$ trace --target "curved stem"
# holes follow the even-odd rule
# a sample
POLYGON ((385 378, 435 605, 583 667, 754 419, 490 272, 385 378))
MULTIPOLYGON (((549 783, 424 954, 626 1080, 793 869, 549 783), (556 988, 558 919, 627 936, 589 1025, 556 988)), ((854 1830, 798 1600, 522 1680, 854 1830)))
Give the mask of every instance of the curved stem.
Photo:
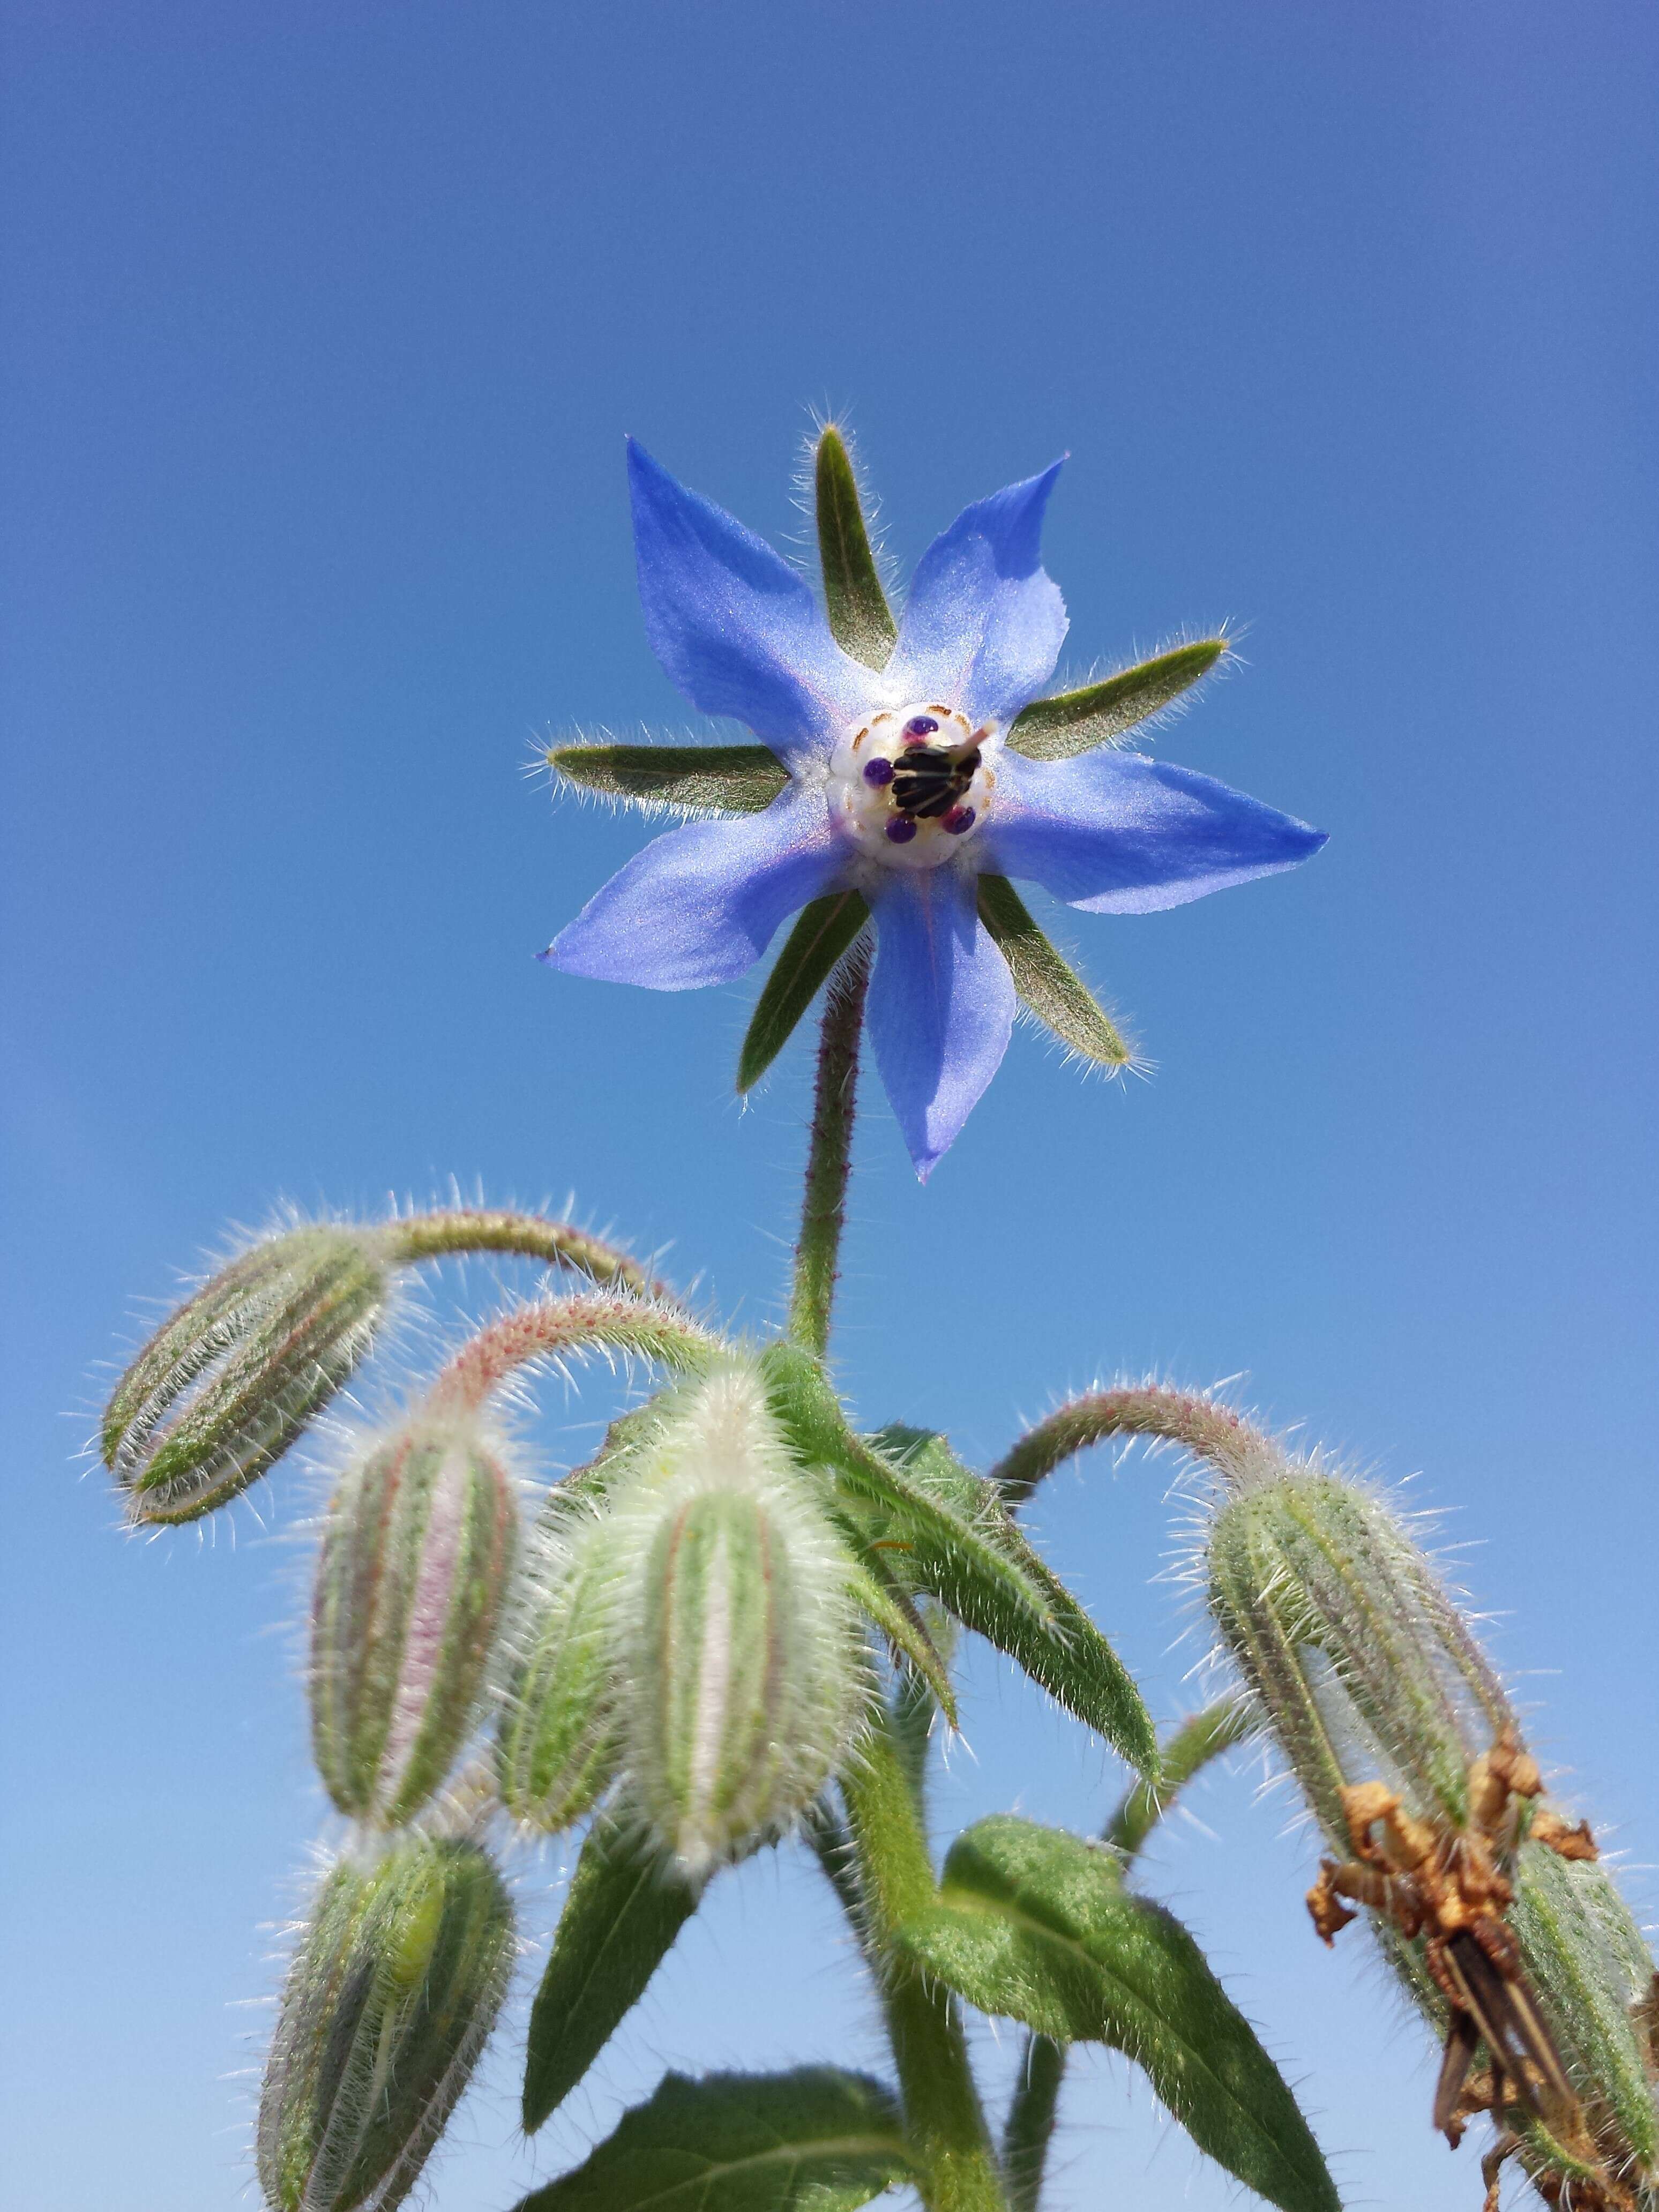
POLYGON ((1207 1397, 1148 1384, 1091 1393, 1067 1403, 1023 1436, 989 1474, 1011 1509, 1026 1502, 1039 1481, 1081 1449, 1115 1436, 1143 1436, 1173 1441, 1216 1468, 1231 1489, 1241 1488, 1282 1468, 1283 1456, 1271 1441, 1228 1407, 1207 1397))
POLYGON ((878 1721, 841 1780, 858 1878, 858 1932, 878 1984, 911 2142, 926 2170, 919 2189, 927 2212, 1007 2212, 1008 2202, 972 2075, 957 2001, 904 1953, 894 1939, 903 1922, 932 1905, 939 1894, 915 1799, 885 1721, 878 1721))
POLYGON ((821 1359, 827 1352, 848 1177, 860 1045, 871 963, 867 937, 854 944, 830 986, 821 1025, 812 1121, 799 1236, 796 1249, 788 1328, 791 1338, 821 1359))
POLYGON ((416 1264, 434 1257, 487 1251, 514 1255, 571 1267, 602 1285, 616 1284, 643 1294, 665 1295, 664 1288, 628 1255, 569 1224, 510 1210, 454 1208, 412 1216, 388 1224, 381 1232, 391 1259, 397 1264, 416 1264))
POLYGON ((476 1410, 518 1369, 538 1359, 612 1349, 649 1359, 677 1370, 695 1372, 721 1348, 720 1340, 681 1315, 618 1296, 542 1300, 520 1308, 476 1334, 447 1364, 432 1384, 428 1403, 443 1411, 476 1410))
MULTIPOLYGON (((1210 1761, 1254 1732, 1259 1717, 1238 1699, 1227 1697, 1183 1722, 1162 1747, 1157 1781, 1139 1780, 1126 1793, 1103 1832, 1103 1840, 1120 1854, 1126 1874, 1159 1820, 1169 1811, 1180 1790, 1210 1761)), ((1015 2212, 1036 2212, 1069 2048, 1040 2033, 1027 2035, 1022 2068, 1005 2126, 1002 2154, 1015 2212)))

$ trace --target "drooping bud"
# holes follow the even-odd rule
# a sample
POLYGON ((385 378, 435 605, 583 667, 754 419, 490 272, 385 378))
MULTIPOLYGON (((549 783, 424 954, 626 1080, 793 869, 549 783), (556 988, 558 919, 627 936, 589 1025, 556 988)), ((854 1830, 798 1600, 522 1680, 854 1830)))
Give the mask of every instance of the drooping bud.
POLYGON ((756 1372, 735 1363, 677 1395, 615 1512, 634 1554, 621 1595, 627 1765, 636 1806, 684 1874, 693 1878, 791 1825, 829 1778, 848 1748, 866 1693, 862 1650, 848 1585, 848 1559, 785 1444, 756 1372))
POLYGON ((243 1490, 282 1456, 344 1383, 368 1351, 386 1304, 389 1279, 376 1233, 326 1224, 308 1225, 265 1238, 218 1273, 170 1318, 128 1369, 110 1401, 102 1427, 102 1455, 125 1492, 130 1516, 139 1523, 173 1523, 197 1518, 243 1490))
POLYGON ((404 1823, 442 1783, 477 1719, 488 1664, 496 1639, 519 1529, 514 1486, 499 1448, 483 1434, 472 1416, 424 1413, 363 1451, 348 1467, 330 1508, 319 1559, 313 1598, 309 1680, 314 1757, 329 1793, 342 1813, 387 1828, 404 1823))
POLYGON ((1455 2143, 1472 2113, 1488 2111, 1499 2131, 1494 2158, 1516 2154, 1549 2203, 1614 2208, 1643 2204, 1659 2181, 1659 2129, 1646 2008, 1653 2003, 1654 1968, 1636 1925, 1586 1829, 1535 1807, 1542 1785, 1502 1688, 1431 1564, 1378 1498, 1319 1468, 1281 1459, 1235 1484, 1213 1512, 1206 1554, 1209 1605, 1224 1644, 1316 1817, 1331 1854, 1309 1899, 1317 1930, 1327 1942, 1364 1905, 1385 1954, 1446 2043, 1434 2120, 1455 2143))
POLYGON ((626 1555, 617 1523, 573 1499, 546 1516, 534 1538, 510 1637, 510 1658, 496 1736, 496 1782, 502 1803, 516 1819, 552 1834, 566 1828, 592 1808, 616 1773, 619 1754, 617 1600, 626 1555))
POLYGON ((514 1952, 513 1914, 503 1883, 485 1853, 471 1842, 402 1837, 372 1869, 342 1862, 325 1879, 289 1973, 264 2081, 257 2134, 258 2175, 270 2212, 349 2212, 360 2205, 386 2212, 404 2201, 465 2085, 492 2027, 509 1978, 514 1952))

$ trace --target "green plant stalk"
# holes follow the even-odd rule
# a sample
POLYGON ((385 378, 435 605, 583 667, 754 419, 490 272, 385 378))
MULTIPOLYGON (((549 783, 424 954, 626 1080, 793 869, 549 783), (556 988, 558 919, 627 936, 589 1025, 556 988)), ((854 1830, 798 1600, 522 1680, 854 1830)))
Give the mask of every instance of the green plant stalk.
MULTIPOLYGON (((1179 1792, 1204 1766, 1250 1734, 1259 1723, 1241 1700, 1226 1697, 1184 1722, 1162 1748, 1157 1780, 1139 1779, 1124 1796, 1103 1832, 1103 1840, 1120 1855, 1125 1874, 1179 1792)), ((1057 2118, 1059 2096, 1069 2055, 1067 2046, 1035 2033, 1027 2038, 1022 2065, 1005 2126, 1002 2155, 1014 2212, 1037 2212, 1048 2155, 1057 2118)))
POLYGON ((878 1720, 841 1778, 858 1879, 860 1941, 878 1981, 913 2148, 927 2172, 919 2190, 927 2212, 1008 2212, 1008 2202, 969 2061, 966 2040, 956 1998, 895 1949, 892 1933, 902 1922, 934 1903, 938 1887, 905 1764, 884 1723, 878 1720))
POLYGON ((566 1223, 502 1209, 454 1208, 408 1217, 387 1225, 381 1233, 391 1257, 397 1264, 416 1264, 432 1258, 485 1251, 514 1255, 573 1268, 600 1285, 618 1285, 644 1295, 666 1296, 664 1287, 629 1255, 566 1223))
POLYGON ((799 1236, 796 1249, 788 1327, 789 1337, 821 1359, 827 1352, 845 1211, 861 1032, 869 977, 870 956, 867 940, 854 945, 830 987, 821 1024, 813 1114, 799 1236))

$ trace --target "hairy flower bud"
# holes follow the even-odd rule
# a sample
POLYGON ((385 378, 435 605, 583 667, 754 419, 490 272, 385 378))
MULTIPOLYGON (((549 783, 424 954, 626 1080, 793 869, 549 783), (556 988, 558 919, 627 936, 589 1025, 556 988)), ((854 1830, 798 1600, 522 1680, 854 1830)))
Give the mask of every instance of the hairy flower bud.
POLYGON ((386 1301, 388 1278, 375 1235, 334 1224, 313 1224, 267 1237, 219 1272, 171 1317, 129 1368, 110 1401, 100 1434, 104 1458, 125 1491, 134 1522, 167 1524, 197 1518, 243 1490, 276 1461, 342 1387, 368 1350, 386 1301))
POLYGON ((475 1722, 516 1547, 518 1517, 514 1484, 499 1452, 470 1418, 425 1414, 370 1447, 349 1465, 328 1512, 313 1595, 309 1683, 315 1760, 335 1804, 344 1814, 390 1828, 406 1821, 442 1783, 475 1722))
POLYGON ((516 1819, 553 1834, 570 1826, 589 1810, 613 1778, 618 1761, 616 1601, 624 1559, 616 1523, 562 1500, 537 1532, 525 1576, 496 1736, 496 1785, 503 1805, 516 1819))
POLYGON ((1281 1462, 1279 1469, 1238 1484, 1215 1509, 1206 1555, 1209 1604, 1221 1637, 1316 1817, 1331 1854, 1309 1901, 1326 1941, 1353 1915, 1345 1899, 1369 1905, 1385 1954, 1448 2043, 1435 2118, 1455 2142, 1472 2111, 1490 2110, 1499 2126, 1498 2154, 1517 2154, 1548 2202, 1607 2208, 1646 2205, 1659 2180, 1650 2027, 1655 1970, 1633 1920, 1586 1831, 1534 1807, 1542 1786, 1502 1689, 1431 1564, 1376 1497, 1317 1468, 1281 1462))
POLYGON ((386 2212, 404 2202, 463 2090, 493 2025, 509 1977, 514 1949, 512 1909, 498 1873, 476 1844, 413 1836, 400 1838, 371 1869, 342 1862, 325 1881, 289 1973, 264 2081, 257 2135, 258 2175, 270 2212, 348 2212, 360 2205, 386 2212))
POLYGON ((865 1675, 844 1553, 781 1440, 757 1376, 736 1364, 678 1394, 616 1515, 635 1551, 622 1598, 628 1768, 638 1808, 688 1877, 786 1829, 817 1794, 846 1751, 860 1710, 865 1675))

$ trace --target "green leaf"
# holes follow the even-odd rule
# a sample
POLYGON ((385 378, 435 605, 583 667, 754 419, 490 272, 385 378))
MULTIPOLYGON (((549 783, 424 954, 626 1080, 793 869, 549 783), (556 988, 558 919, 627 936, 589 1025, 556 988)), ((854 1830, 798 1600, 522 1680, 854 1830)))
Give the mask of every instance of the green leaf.
POLYGON ((1138 1687, 1086 1611, 1036 1551, 1008 1511, 994 1486, 961 1464, 942 1436, 892 1428, 883 1435, 914 1438, 891 1455, 925 1494, 991 1546, 1002 1565, 1016 1578, 1023 1603, 1009 1605, 1007 1580, 973 1571, 954 1542, 925 1528, 907 1530, 906 1560, 914 1582, 945 1605, 963 1625, 992 1642, 1069 1711, 1108 1740, 1145 1775, 1157 1771, 1156 1732, 1138 1687))
POLYGON ((1073 757, 1103 744, 1110 744, 1170 703, 1213 668, 1227 650, 1226 640, 1218 637, 1179 646, 1101 682, 1030 704, 1015 720, 1007 739, 1012 749, 1036 760, 1057 760, 1073 757))
POLYGON ((868 916, 867 904, 859 892, 848 890, 817 898, 802 910, 757 1000, 742 1048, 736 1087, 745 1093, 771 1066, 821 988, 857 938, 868 916))
POLYGON ((799 1346, 777 1342, 760 1356, 775 1411, 804 1464, 832 1469, 853 1522, 865 1525, 865 1546, 915 1589, 937 1598, 964 1626, 987 1638, 1076 1717, 1095 1729, 1143 1772, 1153 1771, 1157 1755, 1155 1730, 1133 1681, 1090 1618, 1025 1540, 991 1486, 961 1466, 943 1439, 925 1434, 898 1459, 851 1431, 821 1367, 799 1346))
POLYGON ((868 1564, 856 1566, 848 1583, 857 1604, 926 1686, 953 1728, 957 1724, 957 1705, 947 1668, 912 1599, 903 1589, 868 1564))
POLYGON ((544 756, 556 773, 583 787, 642 804, 691 811, 758 812, 765 808, 787 787, 788 772, 768 748, 756 745, 691 745, 611 744, 553 747, 544 756))
POLYGON ((633 1828, 624 1828, 602 1814, 589 1831, 569 1890, 531 2016, 522 2103, 524 2130, 533 2133, 578 2083, 626 2014, 641 1996, 698 1902, 698 1892, 665 1877, 660 1856, 633 1828))
POLYGON ((1097 1064, 1117 1071, 1131 1064, 1133 1054, 1124 1038, 1087 988, 1036 923, 1012 884, 1004 877, 981 873, 978 888, 979 915, 1005 957, 1023 1004, 1066 1047, 1097 1064))
POLYGON ((696 2080, 670 2072, 647 2104, 632 2108, 582 2166, 523 2199, 516 2212, 851 2212, 916 2172, 894 2098, 878 2081, 825 2066, 772 2075, 713 2074, 696 2080))
POLYGON ((985 2013, 1016 2018, 1057 2042, 1094 2040, 1124 2051, 1146 2072, 1158 2096, 1203 2151, 1283 2212, 1338 2212, 1339 2198, 1318 2148, 1289 2088, 1187 1931, 1167 1911, 1124 1888, 1115 1854, 1079 1838, 1007 1815, 981 1821, 958 1838, 946 1859, 939 1903, 904 1923, 898 1938, 925 1968, 985 2013))
POLYGON ((817 449, 815 471, 816 517, 828 617, 832 634, 843 650, 873 670, 884 669, 896 641, 896 629, 884 592, 871 547, 854 470, 839 430, 830 425, 821 433, 817 449))

